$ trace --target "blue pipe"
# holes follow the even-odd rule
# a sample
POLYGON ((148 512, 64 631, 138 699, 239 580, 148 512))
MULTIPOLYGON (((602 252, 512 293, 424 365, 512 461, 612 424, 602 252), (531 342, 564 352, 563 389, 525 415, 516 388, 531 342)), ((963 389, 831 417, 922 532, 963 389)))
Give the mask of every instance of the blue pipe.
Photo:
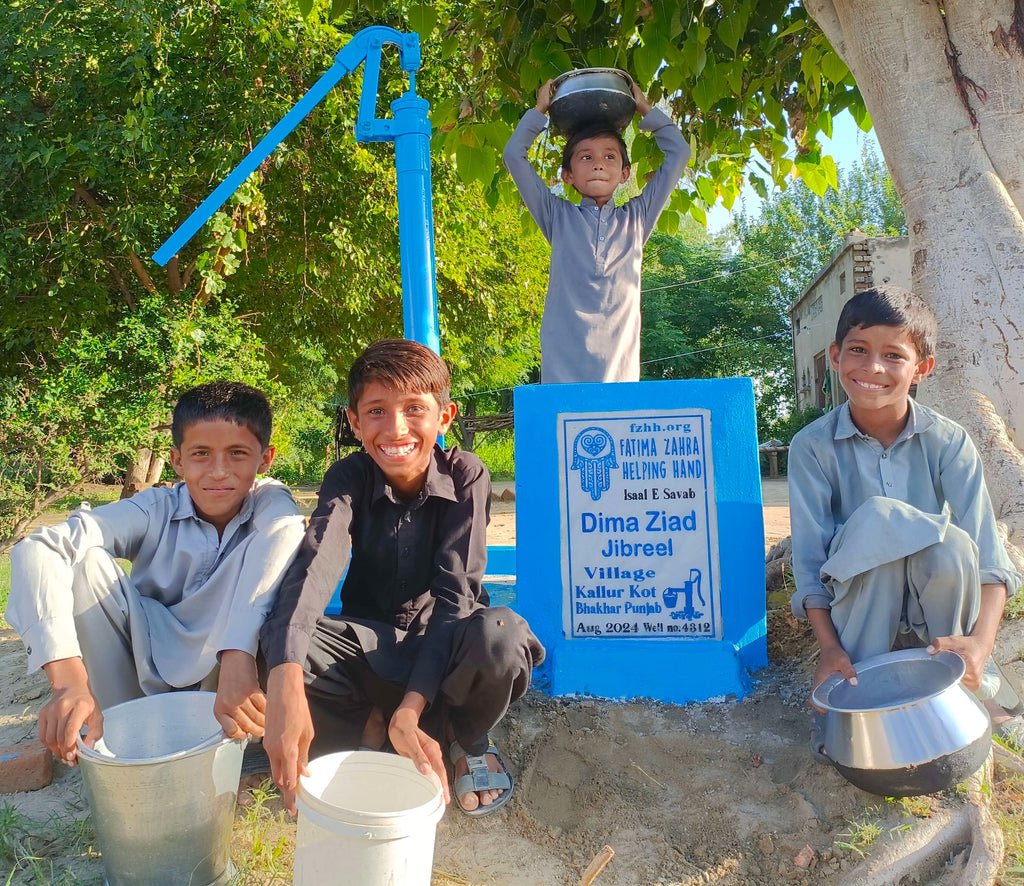
POLYGON ((151 257, 163 267, 192 237, 322 99, 341 78, 365 62, 355 134, 358 141, 393 141, 395 145, 404 335, 440 353, 433 218, 431 191, 429 102, 415 95, 415 72, 422 65, 418 34, 405 34, 381 25, 362 29, 336 56, 334 64, 271 130, 151 257), (385 43, 397 45, 401 68, 409 74, 409 90, 391 104, 394 120, 377 119, 375 115, 382 49, 385 43))

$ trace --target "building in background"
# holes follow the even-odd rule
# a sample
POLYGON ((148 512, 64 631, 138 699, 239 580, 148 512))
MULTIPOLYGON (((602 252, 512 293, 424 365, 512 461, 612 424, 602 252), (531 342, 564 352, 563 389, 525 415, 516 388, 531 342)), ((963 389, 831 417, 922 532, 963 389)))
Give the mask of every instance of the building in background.
POLYGON ((793 341, 797 406, 800 410, 813 406, 828 409, 845 401, 846 397, 830 365, 828 354, 842 307, 856 293, 887 282, 911 289, 911 263, 908 237, 872 237, 855 230, 846 236, 842 245, 789 309, 793 341))

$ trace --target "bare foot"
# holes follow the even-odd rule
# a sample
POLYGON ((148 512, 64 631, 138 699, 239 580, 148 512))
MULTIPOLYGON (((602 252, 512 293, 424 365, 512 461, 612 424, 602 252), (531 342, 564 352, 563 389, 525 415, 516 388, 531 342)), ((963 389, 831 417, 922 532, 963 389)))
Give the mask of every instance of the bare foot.
POLYGON ((360 739, 360 747, 379 750, 383 747, 387 736, 387 728, 382 711, 375 706, 371 711, 364 726, 364 730, 360 739))
MULTIPOLYGON (((472 811, 481 806, 486 806, 496 801, 503 791, 495 789, 476 792, 472 791, 459 795, 457 799, 461 807, 466 811, 472 811)), ((462 776, 467 774, 469 770, 467 761, 467 757, 461 757, 454 766, 454 784, 462 776)), ((486 753, 485 758, 490 772, 501 773, 505 771, 496 757, 493 753, 486 753)))

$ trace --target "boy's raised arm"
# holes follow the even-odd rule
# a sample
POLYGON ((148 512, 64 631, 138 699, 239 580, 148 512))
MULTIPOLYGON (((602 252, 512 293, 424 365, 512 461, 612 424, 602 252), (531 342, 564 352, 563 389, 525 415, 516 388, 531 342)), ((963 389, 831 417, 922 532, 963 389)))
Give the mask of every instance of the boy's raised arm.
POLYGON ((550 104, 551 82, 550 80, 539 89, 536 107, 526 111, 503 150, 503 162, 513 179, 528 209, 546 239, 550 242, 552 219, 551 203, 557 199, 529 161, 529 148, 548 124, 547 115, 550 104))
POLYGON ((649 238, 660 214, 668 202, 680 179, 690 157, 690 146, 683 136, 678 125, 667 115, 653 106, 634 82, 632 88, 638 111, 641 115, 640 129, 652 133, 664 156, 663 162, 635 200, 644 208, 644 242, 649 238))

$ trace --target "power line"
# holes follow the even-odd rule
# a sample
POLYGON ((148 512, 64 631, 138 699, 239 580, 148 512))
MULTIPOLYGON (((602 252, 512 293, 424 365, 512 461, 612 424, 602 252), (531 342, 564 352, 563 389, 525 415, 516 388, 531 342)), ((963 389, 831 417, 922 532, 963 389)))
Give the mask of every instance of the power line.
POLYGON ((781 258, 773 259, 763 263, 745 266, 734 270, 727 271, 704 278, 659 286, 641 290, 641 294, 684 286, 701 284, 712 280, 738 274, 750 270, 787 262, 794 258, 807 254, 806 252, 798 252, 781 258))
POLYGON ((768 334, 763 336, 751 339, 733 342, 722 345, 704 348, 684 353, 643 361, 641 361, 641 365, 646 365, 723 349, 751 343, 771 338, 790 335, 786 330, 768 334))

